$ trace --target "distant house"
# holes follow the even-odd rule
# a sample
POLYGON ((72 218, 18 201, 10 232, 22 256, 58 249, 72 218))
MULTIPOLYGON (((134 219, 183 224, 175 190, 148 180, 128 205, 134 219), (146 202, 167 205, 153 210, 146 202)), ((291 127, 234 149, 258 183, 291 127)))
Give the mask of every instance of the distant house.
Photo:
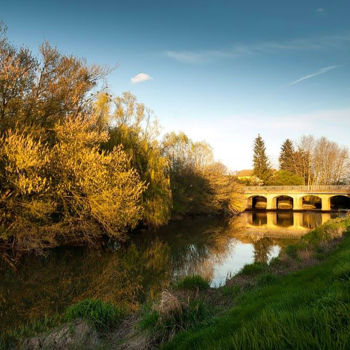
POLYGON ((254 175, 253 176, 254 171, 249 169, 247 169, 243 170, 237 171, 237 173, 236 175, 239 180, 250 180, 254 175))

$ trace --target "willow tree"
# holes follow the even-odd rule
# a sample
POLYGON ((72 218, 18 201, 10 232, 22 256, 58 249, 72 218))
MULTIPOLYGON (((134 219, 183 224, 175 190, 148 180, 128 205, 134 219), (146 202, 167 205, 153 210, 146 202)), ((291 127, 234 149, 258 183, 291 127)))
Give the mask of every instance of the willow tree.
POLYGON ((144 192, 142 201, 144 209, 143 214, 143 221, 147 224, 155 226, 166 223, 170 218, 172 202, 169 174, 169 166, 168 159, 163 157, 161 148, 157 140, 158 133, 158 124, 151 111, 144 106, 144 104, 138 102, 135 96, 127 91, 120 96, 113 98, 107 95, 100 96, 98 108, 100 119, 109 121, 109 133, 108 140, 102 144, 102 148, 106 150, 111 150, 117 145, 123 145, 123 149, 130 157, 132 166, 138 171, 142 180, 147 184, 147 188, 144 192), (108 113, 108 116, 102 115, 108 113))

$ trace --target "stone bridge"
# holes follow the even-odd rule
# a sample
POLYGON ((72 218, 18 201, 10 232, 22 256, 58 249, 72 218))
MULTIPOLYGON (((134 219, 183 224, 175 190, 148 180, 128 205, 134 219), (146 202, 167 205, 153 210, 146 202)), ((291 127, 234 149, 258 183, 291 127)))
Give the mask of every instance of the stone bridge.
POLYGON ((247 186, 243 188, 244 195, 247 201, 246 209, 259 209, 274 210, 281 209, 304 210, 311 209, 306 200, 312 196, 313 199, 318 200, 319 208, 323 211, 330 211, 332 208, 331 204, 332 198, 340 196, 350 198, 350 186, 336 185, 314 185, 312 186, 247 186))

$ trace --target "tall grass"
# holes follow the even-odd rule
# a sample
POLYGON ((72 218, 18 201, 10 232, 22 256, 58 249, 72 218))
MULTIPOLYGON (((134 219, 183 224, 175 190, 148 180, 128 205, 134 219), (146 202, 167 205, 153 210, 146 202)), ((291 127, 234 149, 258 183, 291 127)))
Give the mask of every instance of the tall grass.
POLYGON ((83 319, 92 324, 96 329, 101 330, 108 330, 116 326, 122 319, 124 315, 123 311, 112 304, 108 302, 104 302, 100 300, 86 299, 71 306, 66 310, 64 318, 65 321, 71 321, 77 319, 83 319))
POLYGON ((210 286, 209 281, 198 275, 194 275, 190 276, 187 276, 181 279, 175 284, 175 288, 179 289, 190 290, 204 290, 209 288, 210 286))

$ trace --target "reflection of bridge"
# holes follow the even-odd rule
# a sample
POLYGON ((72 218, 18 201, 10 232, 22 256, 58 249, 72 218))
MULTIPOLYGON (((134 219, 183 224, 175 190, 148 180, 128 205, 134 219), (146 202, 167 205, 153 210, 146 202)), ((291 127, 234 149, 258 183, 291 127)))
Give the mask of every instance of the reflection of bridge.
POLYGON ((305 210, 304 204, 303 204, 305 197, 317 197, 321 203, 320 209, 323 211, 331 211, 331 201, 333 197, 343 196, 344 197, 350 197, 350 186, 317 185, 315 186, 247 186, 243 188, 245 198, 247 199, 247 209, 251 209, 255 208, 256 200, 259 198, 266 202, 265 209, 268 210, 272 210, 281 209, 279 202, 282 198, 285 200, 290 200, 291 205, 290 209, 297 210, 305 210))
POLYGON ((244 216, 246 233, 252 233, 270 237, 283 238, 294 237, 299 237, 320 225, 331 219, 331 213, 291 212, 251 212, 244 216))

